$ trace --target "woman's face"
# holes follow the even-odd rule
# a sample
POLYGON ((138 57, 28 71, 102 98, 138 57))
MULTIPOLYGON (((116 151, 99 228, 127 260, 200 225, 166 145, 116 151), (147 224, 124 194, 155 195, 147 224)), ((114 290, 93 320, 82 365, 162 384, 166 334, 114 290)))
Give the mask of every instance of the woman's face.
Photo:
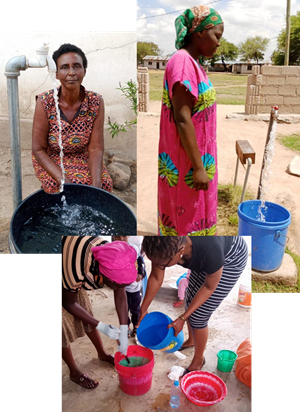
POLYGON ((62 55, 58 58, 57 63, 57 68, 56 77, 61 83, 65 88, 71 90, 75 88, 79 88, 82 82, 86 72, 83 65, 82 57, 78 54, 71 52, 62 55))
POLYGON ((199 47, 200 55, 201 55, 208 58, 212 57, 216 52, 218 47, 220 46, 220 40, 223 34, 224 29, 224 25, 225 24, 221 23, 208 30, 203 30, 202 32, 196 33, 197 35, 197 39, 199 47))
POLYGON ((149 258, 153 264, 157 266, 159 269, 164 270, 165 270, 166 267, 170 267, 176 265, 181 259, 183 254, 184 246, 183 244, 179 249, 177 253, 175 255, 168 257, 170 258, 151 257, 149 258))

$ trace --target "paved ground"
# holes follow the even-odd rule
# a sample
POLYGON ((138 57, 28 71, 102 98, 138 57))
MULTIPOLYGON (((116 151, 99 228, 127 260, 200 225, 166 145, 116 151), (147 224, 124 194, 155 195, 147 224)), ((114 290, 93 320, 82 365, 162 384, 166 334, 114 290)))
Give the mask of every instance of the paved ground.
MULTIPOLYGON (((84 337, 74 342, 71 346, 75 360, 85 373, 99 381, 99 387, 92 391, 84 390, 69 380, 68 368, 63 361, 62 370, 62 407, 64 412, 92 412, 100 410, 114 412, 160 412, 172 410, 169 404, 172 381, 167 376, 169 368, 175 365, 187 367, 193 356, 193 350, 189 349, 183 352, 188 357, 184 360, 179 360, 172 354, 154 351, 155 363, 153 371, 152 388, 147 394, 139 397, 133 397, 122 392, 119 387, 117 372, 109 365, 99 364, 95 351, 88 338, 84 337)), ((221 403, 206 409, 207 411, 222 412, 251 412, 251 389, 237 380, 234 371, 227 373, 217 371, 217 352, 225 348, 235 351, 241 342, 250 335, 251 309, 240 308, 236 303, 238 294, 238 284, 211 318, 208 344, 205 352, 206 364, 202 370, 217 374, 225 381, 228 389, 228 395, 221 403)), ((168 284, 173 282, 169 277, 183 274, 183 268, 176 266, 167 269, 166 276, 163 286, 150 307, 149 311, 159 310, 174 319, 182 313, 182 308, 173 308, 172 304, 177 294, 176 290, 169 287, 168 284)), ((105 319, 105 322, 118 325, 117 316, 114 308, 112 291, 107 288, 90 293, 95 317, 99 319, 105 319)), ((181 393, 181 404, 178 411, 185 411, 194 412, 199 411, 199 407, 189 402, 185 396, 181 393)), ((111 353, 116 351, 117 347, 116 343, 104 336, 103 340, 106 350, 111 353)), ((147 259, 147 272, 150 273, 150 263, 147 259)), ((247 277, 250 272, 250 265, 247 266, 247 277)), ((130 344, 134 344, 133 338, 130 344)), ((186 335, 186 325, 184 331, 186 335)))

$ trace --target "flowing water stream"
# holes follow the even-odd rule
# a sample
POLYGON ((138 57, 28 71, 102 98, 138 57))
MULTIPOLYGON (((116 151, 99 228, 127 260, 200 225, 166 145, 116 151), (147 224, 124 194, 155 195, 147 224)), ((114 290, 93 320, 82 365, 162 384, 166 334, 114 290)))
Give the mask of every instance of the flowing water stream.
MULTIPOLYGON (((56 85, 56 75, 54 71, 49 71, 49 73, 52 80, 54 92, 54 98, 58 124, 59 130, 59 138, 58 142, 60 149, 60 164, 62 172, 62 176, 61 183, 59 191, 63 192, 64 188, 65 178, 65 171, 63 163, 63 153, 62 134, 62 130, 60 113, 58 95, 58 91, 56 85)), ((65 197, 63 194, 62 199, 65 207, 65 197)))
POLYGON ((261 202, 258 209, 258 215, 257 220, 265 222, 265 214, 267 210, 267 206, 265 205, 267 193, 269 187, 270 177, 272 173, 271 170, 271 166, 273 158, 275 145, 276 136, 277 122, 278 112, 279 111, 275 110, 274 119, 271 129, 270 134, 270 138, 268 143, 265 149, 264 156, 264 166, 262 174, 261 185, 261 196, 260 198, 261 202))

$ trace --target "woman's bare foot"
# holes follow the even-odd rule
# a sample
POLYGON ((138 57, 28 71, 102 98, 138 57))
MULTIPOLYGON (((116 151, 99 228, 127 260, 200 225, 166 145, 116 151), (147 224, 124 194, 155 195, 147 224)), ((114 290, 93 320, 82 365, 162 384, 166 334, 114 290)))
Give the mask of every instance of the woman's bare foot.
POLYGON ((98 382, 88 377, 87 375, 83 374, 82 373, 82 372, 78 370, 78 371, 75 372, 75 370, 71 375, 70 373, 70 378, 73 382, 77 384, 83 388, 88 389, 95 389, 99 384, 98 382))

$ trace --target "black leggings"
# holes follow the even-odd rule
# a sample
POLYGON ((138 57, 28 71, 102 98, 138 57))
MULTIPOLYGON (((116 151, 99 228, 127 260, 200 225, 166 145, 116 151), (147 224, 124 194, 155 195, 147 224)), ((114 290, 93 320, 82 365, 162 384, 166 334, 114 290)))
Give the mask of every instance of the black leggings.
POLYGON ((131 293, 126 291, 128 306, 128 310, 130 314, 131 312, 131 321, 129 315, 128 318, 128 324, 129 326, 132 321, 132 323, 135 327, 137 324, 140 313, 141 293, 141 291, 139 291, 131 293))

